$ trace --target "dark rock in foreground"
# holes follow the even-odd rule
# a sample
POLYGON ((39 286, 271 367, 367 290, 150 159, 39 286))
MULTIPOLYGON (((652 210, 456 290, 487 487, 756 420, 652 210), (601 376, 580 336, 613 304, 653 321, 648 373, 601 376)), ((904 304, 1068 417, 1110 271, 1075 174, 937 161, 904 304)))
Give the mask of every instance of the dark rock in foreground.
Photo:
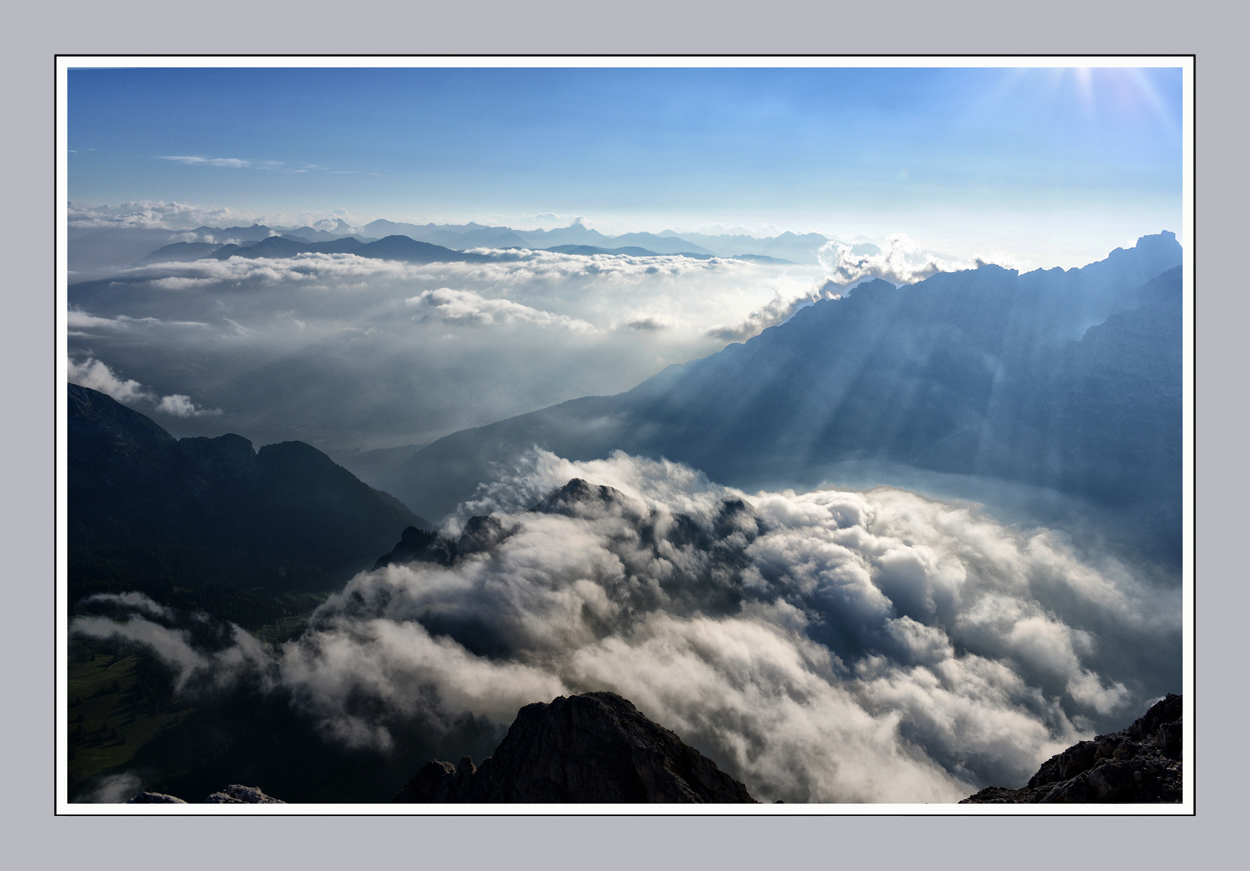
MULTIPOLYGON (((252 804, 274 803, 285 804, 286 802, 267 795, 258 788, 234 784, 230 784, 223 790, 211 794, 204 799, 203 803, 225 804, 229 803, 252 804)), ((165 803, 188 804, 183 799, 159 793, 144 792, 131 799, 126 803, 165 803)))
POLYGON ((745 788, 672 732, 652 722, 625 699, 611 692, 596 692, 524 706, 492 757, 476 768, 468 756, 458 763, 430 761, 394 797, 399 803, 641 803, 664 802, 691 803, 755 803, 745 788))
POLYGON ((988 787, 960 803, 1178 803, 1182 801, 1182 696, 1169 694, 1127 729, 1076 744, 1045 762, 1023 789, 988 787))
POLYGON ((187 804, 185 800, 162 793, 144 792, 128 800, 126 803, 158 803, 181 804, 187 804))

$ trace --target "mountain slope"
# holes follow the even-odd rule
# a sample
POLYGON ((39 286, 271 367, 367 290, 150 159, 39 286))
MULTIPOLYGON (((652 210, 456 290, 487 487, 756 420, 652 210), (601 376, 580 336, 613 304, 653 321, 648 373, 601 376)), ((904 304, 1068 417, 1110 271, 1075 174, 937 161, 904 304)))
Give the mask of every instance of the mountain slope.
POLYGON ((94 390, 71 384, 69 388, 68 496, 71 599, 138 579, 176 578, 183 586, 212 583, 272 589, 327 589, 371 565, 405 527, 429 525, 393 497, 368 487, 313 447, 296 441, 262 447, 257 453, 247 439, 237 435, 175 439, 147 417, 94 390))
POLYGON ((703 359, 670 368, 623 395, 581 399, 443 438, 416 453, 390 488, 432 516, 449 512, 491 474, 491 463, 511 464, 533 444, 577 461, 601 457, 615 449, 687 463, 722 483, 744 487, 814 486, 827 476, 831 464, 852 461, 887 462, 930 471, 1004 479, 1057 490, 1138 513, 1168 538, 1165 548, 1179 548, 1182 355, 1180 248, 1171 234, 1160 234, 1084 269, 1021 274, 990 265, 897 288, 880 280, 858 286, 847 298, 820 301, 758 336, 703 359))

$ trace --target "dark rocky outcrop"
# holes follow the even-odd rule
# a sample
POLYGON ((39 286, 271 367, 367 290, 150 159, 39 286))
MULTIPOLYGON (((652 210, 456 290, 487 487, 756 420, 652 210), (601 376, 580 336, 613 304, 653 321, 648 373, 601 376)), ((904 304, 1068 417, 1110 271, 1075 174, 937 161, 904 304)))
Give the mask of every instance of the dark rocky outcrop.
MULTIPOLYGON (((208 804, 285 804, 286 802, 267 795, 260 788, 232 784, 219 791, 211 794, 202 801, 208 804)), ((126 803, 137 803, 188 804, 182 799, 161 793, 143 792, 131 799, 126 803)))
POLYGON ((399 803, 755 803, 746 788, 673 733, 648 719, 626 699, 609 692, 595 692, 524 706, 492 757, 476 767, 468 756, 457 765, 431 760, 394 797, 399 803))
POLYGON ((142 804, 150 803, 155 804, 188 804, 184 800, 176 797, 161 793, 147 792, 143 792, 125 802, 131 804, 137 803, 142 804))
POLYGON ((282 800, 271 797, 258 788, 234 784, 227 786, 224 790, 213 793, 204 799, 204 803, 224 804, 229 803, 252 804, 286 804, 282 800))
POLYGON ((1024 788, 987 787, 960 803, 1178 803, 1182 801, 1183 768, 1182 761, 1182 696, 1169 694, 1125 730, 1080 742, 1045 762, 1024 788))

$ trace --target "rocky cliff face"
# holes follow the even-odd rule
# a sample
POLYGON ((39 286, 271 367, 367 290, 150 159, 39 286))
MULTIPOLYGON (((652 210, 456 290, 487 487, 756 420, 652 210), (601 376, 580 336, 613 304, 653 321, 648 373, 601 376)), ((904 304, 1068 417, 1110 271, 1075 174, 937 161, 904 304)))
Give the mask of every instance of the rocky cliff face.
POLYGON ((1023 789, 987 787, 960 803, 1178 803, 1182 801, 1182 696, 1169 694, 1127 729, 1080 742, 1046 761, 1023 789))
POLYGON ((477 768, 467 756, 458 763, 428 761, 395 797, 394 802, 477 803, 631 803, 654 802, 701 803, 755 803, 745 788, 672 732, 646 718, 627 700, 611 692, 596 692, 524 706, 492 757, 477 768))

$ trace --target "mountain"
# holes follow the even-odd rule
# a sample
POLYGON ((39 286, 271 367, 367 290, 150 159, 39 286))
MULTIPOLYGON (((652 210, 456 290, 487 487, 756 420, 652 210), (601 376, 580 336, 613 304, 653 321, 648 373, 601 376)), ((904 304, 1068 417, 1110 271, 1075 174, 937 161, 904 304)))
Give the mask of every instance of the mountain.
POLYGON ((1164 233, 1081 269, 1039 271, 1023 275, 994 266, 937 275, 915 285, 896 287, 881 279, 858 286, 846 297, 819 301, 750 340, 694 362, 671 367, 623 395, 581 399, 445 437, 414 454, 388 488, 433 517, 450 512, 489 477, 491 463, 510 464, 533 444, 575 461, 603 457, 615 450, 686 463, 721 483, 742 487, 812 487, 827 479, 834 463, 885 462, 928 471, 1020 482, 1080 497, 1129 515, 1162 550, 1179 558, 1182 426, 1182 313, 1181 250, 1173 235, 1164 233))
POLYGON ((397 803, 645 803, 756 803, 744 787, 672 732, 654 723, 623 698, 611 692, 594 692, 523 706, 494 754, 478 767, 466 756, 458 764, 430 761, 394 796, 397 803))
POLYGON ((139 266, 155 263, 174 262, 187 262, 205 258, 223 246, 212 243, 192 242, 176 242, 162 247, 150 253, 135 264, 139 266))
POLYGON ((678 254, 687 252, 708 256, 715 256, 715 252, 712 251, 679 237, 670 237, 649 233, 642 232, 621 235, 613 238, 613 247, 640 247, 663 254, 678 254))
POLYGON ((393 497, 365 485, 310 445, 291 441, 254 450, 250 441, 236 434, 176 440, 149 418, 92 389, 70 384, 68 414, 68 532, 71 602, 94 592, 150 591, 156 597, 168 594, 171 586, 185 588, 218 584, 275 591, 333 589, 359 570, 367 569, 405 527, 429 525, 393 497))
MULTIPOLYGON (((830 239, 818 233, 798 234, 787 231, 774 237, 760 238, 746 234, 730 234, 710 235, 698 233, 681 233, 680 237, 720 256, 739 256, 747 254, 763 255, 796 263, 816 265, 819 261, 815 253, 830 239)), ((680 235, 667 229, 659 235, 666 236, 680 235)), ((875 251, 864 251, 861 253, 880 253, 875 251)))
POLYGON ((1183 719, 1182 696, 1169 693, 1126 729, 1076 744, 1045 762, 1025 786, 1019 789, 988 787, 960 802, 964 804, 1057 803, 1180 803, 1183 799, 1183 768, 1182 753, 1183 719))
POLYGON ((485 256, 457 251, 433 244, 418 241, 403 235, 391 235, 370 243, 364 244, 352 252, 358 256, 420 264, 440 262, 463 262, 480 263, 491 262, 491 258, 485 256))
POLYGON ((601 254, 618 255, 625 255, 639 257, 661 256, 657 252, 637 247, 628 247, 611 249, 585 245, 558 245, 544 250, 556 253, 586 256, 592 256, 601 254))
POLYGON ((224 228, 218 228, 206 226, 201 226, 191 231, 200 237, 211 236, 219 241, 227 238, 236 242, 253 242, 265 239, 278 231, 261 224, 255 224, 250 226, 239 226, 224 228))

